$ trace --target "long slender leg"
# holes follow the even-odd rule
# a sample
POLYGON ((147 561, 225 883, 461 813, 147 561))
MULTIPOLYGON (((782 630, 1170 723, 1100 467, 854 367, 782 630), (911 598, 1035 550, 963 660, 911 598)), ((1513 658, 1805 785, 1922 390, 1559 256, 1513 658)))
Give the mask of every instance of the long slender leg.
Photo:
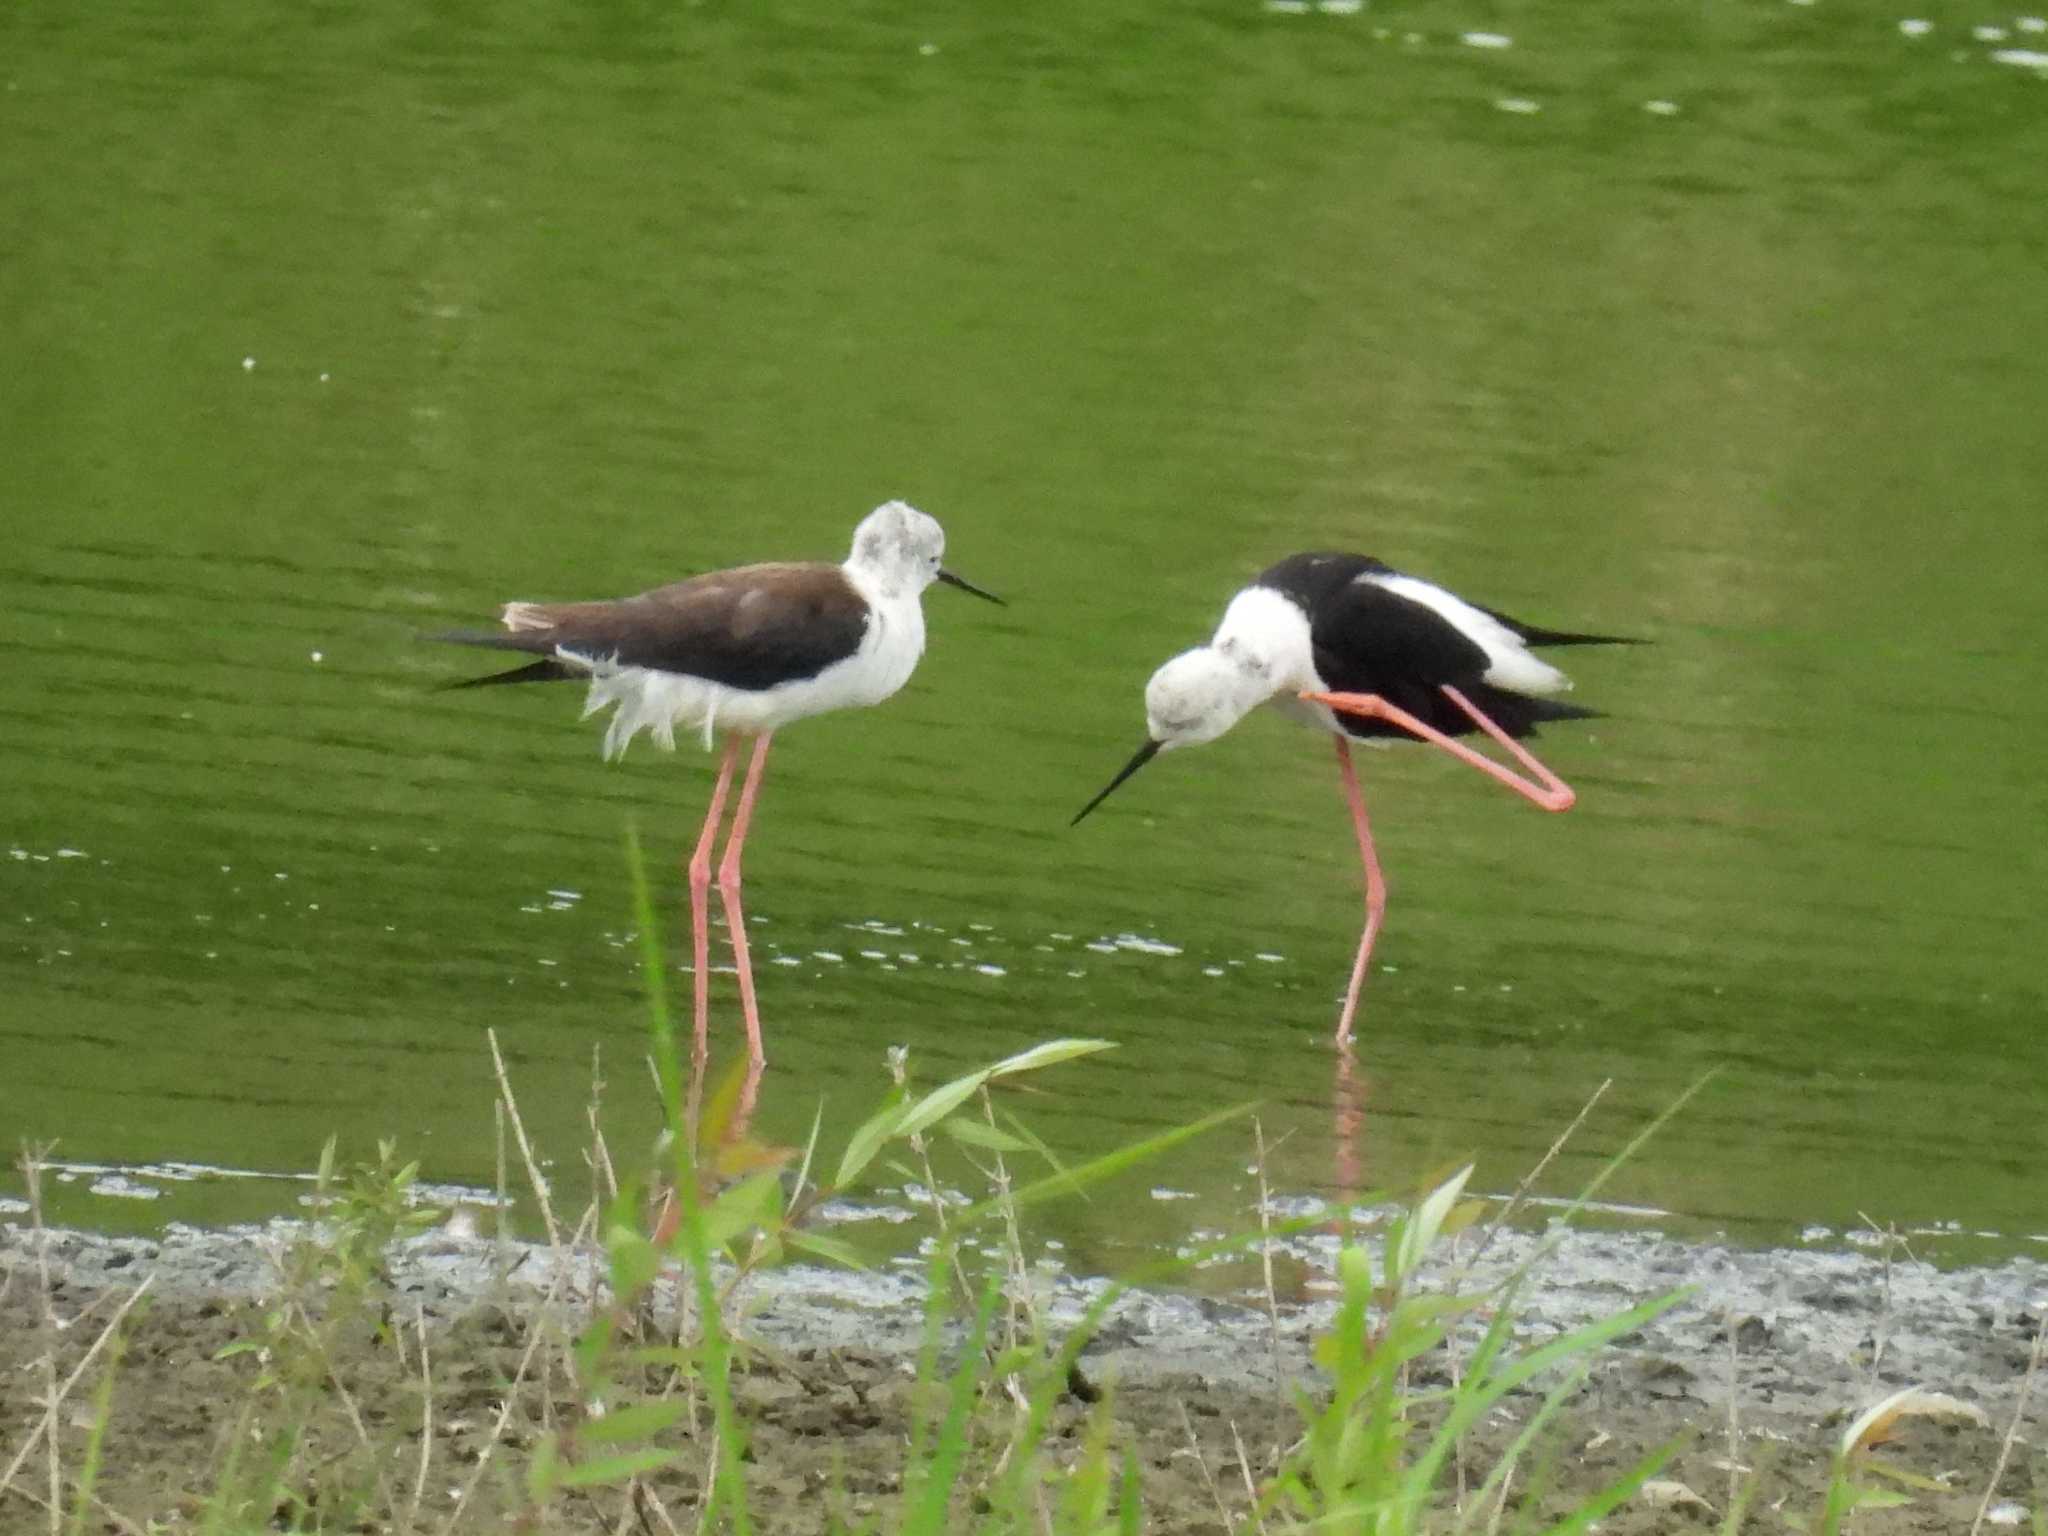
POLYGON ((734 951, 752 1063, 765 1064, 741 895, 741 867, 742 853, 772 737, 771 731, 757 738, 718 874, 718 882, 727 918, 728 936, 734 951))
POLYGON ((1440 690, 1490 737, 1502 745, 1536 777, 1533 781, 1474 751, 1375 694, 1305 691, 1299 697, 1352 716, 1385 720, 1483 772, 1545 810, 1561 813, 1575 805, 1576 792, 1453 687, 1444 684, 1440 690))
POLYGON ((728 739, 701 832, 687 868, 690 907, 694 997, 693 1100, 701 1090, 702 1071, 708 1052, 709 980, 708 945, 708 894, 711 878, 711 856, 740 744, 737 736, 728 739))
POLYGON ((1340 1209, 1352 1207, 1366 1187, 1361 1149, 1369 1082, 1357 1069, 1355 1054, 1348 1050, 1336 1053, 1335 1079, 1333 1086, 1333 1136, 1335 1163, 1333 1171, 1340 1209))
MULTIPOLYGON (((701 1107, 702 1065, 693 1078, 692 1098, 687 1129, 693 1149, 692 1167, 700 1181, 700 1200, 715 1192, 716 1172, 722 1161, 721 1154, 746 1140, 756 1106, 765 1063, 759 1060, 749 1060, 729 1117, 720 1133, 717 1146, 706 1147, 700 1139, 699 1112, 701 1107)), ((651 1238, 656 1248, 665 1252, 679 1228, 682 1211, 674 1185, 664 1183, 656 1189, 651 1208, 651 1238)))
POLYGON ((1334 740, 1344 792, 1353 817, 1365 878, 1365 924, 1337 1027, 1335 1042, 1339 1049, 1348 1046, 1352 1035, 1352 1024, 1371 955, 1384 913, 1386 889, 1370 830, 1366 809, 1347 740, 1340 735, 1334 740))

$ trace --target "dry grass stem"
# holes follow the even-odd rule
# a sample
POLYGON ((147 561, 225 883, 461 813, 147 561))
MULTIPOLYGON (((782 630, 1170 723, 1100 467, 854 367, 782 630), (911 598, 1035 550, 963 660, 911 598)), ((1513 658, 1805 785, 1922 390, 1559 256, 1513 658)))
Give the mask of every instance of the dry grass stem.
POLYGON ((721 1436, 715 1421, 710 1427, 706 1440, 705 1470, 703 1476, 704 1495, 700 1501, 699 1519, 696 1526, 697 1536, 702 1536, 711 1529, 710 1520, 721 1501, 714 1495, 718 1485, 718 1471, 720 1464, 721 1436))
POLYGON ((592 1084, 590 1101, 587 1107, 587 1117, 592 1133, 591 1159, 594 1190, 600 1191, 598 1198, 615 1200, 619 1192, 618 1182, 601 1124, 602 1099, 605 1085, 601 1067, 601 1047, 594 1042, 592 1052, 592 1084))
POLYGON ((2036 1329, 2026 1371, 2022 1379, 2012 1418, 2004 1437, 1992 1472, 1970 1528, 1970 1536, 1978 1536, 1986 1521, 2015 1446, 2018 1442, 2032 1384, 2039 1370, 2044 1354, 2044 1344, 2048 1344, 2048 1312, 2044 1314, 2036 1329))
POLYGON ((559 1228, 552 1209, 547 1183, 540 1170, 525 1131, 511 1087, 494 1028, 487 1028, 487 1035, 502 1102, 508 1116, 540 1208, 551 1248, 558 1248, 560 1244, 559 1228))
POLYGON ((1214 1504, 1223 1530, 1228 1532, 1234 1529, 1235 1523, 1223 1499, 1218 1482, 1207 1462, 1184 1400, 1176 1403, 1188 1439, 1189 1451, 1195 1462, 1198 1473, 1214 1504))
MULTIPOLYGON (((23 1148, 21 1163, 26 1182, 36 1246, 40 1306, 44 1335, 43 1369, 45 1390, 45 1414, 42 1433, 48 1452, 49 1513, 52 1536, 61 1536, 61 1438, 54 1423, 62 1398, 56 1375, 56 1354, 62 1327, 56 1315, 49 1266, 49 1235, 43 1216, 41 1173, 52 1146, 46 1145, 38 1149, 23 1148)), ((12 1467, 0 1487, 12 1481, 12 1467)))
MULTIPOLYGON (((490 1435, 478 1454, 476 1463, 440 1528, 441 1536, 448 1536, 454 1530, 469 1499, 474 1493, 490 1464, 493 1453, 501 1442, 517 1403, 519 1393, 546 1333, 546 1329, 537 1318, 531 1328, 531 1336, 501 1406, 490 1435)), ((558 1269, 542 1302, 541 1315, 556 1301, 563 1281, 563 1272, 558 1269)))
POLYGON ((493 1099, 495 1157, 493 1229, 495 1249, 494 1286, 498 1303, 502 1306, 505 1300, 504 1289, 514 1265, 508 1219, 511 1207, 509 1193, 505 1111, 503 1099, 493 1099))
POLYGON ((1739 1323, 1736 1315, 1731 1308, 1723 1317, 1728 1339, 1727 1364, 1727 1435, 1728 1481, 1727 1506, 1730 1510, 1739 1508, 1741 1451, 1738 1392, 1738 1341, 1739 1323))
MULTIPOLYGON (((1029 1338, 1043 1337, 1033 1282, 1026 1261, 1020 1222, 1008 1169, 1000 1150, 992 1150, 993 1168, 980 1170, 994 1191, 1004 1222, 1004 1262, 1009 1281, 1005 1320, 1005 1346, 1014 1350, 1029 1338)), ((1029 1418, 1031 1410, 1028 1391, 1016 1373, 1007 1374, 1003 1384, 1016 1409, 1019 1429, 1029 1418)), ((997 1129, 990 1092, 985 1083, 978 1092, 985 1122, 992 1132, 997 1129)))
POLYGON ((1284 1381, 1281 1361, 1281 1342, 1271 1232, 1271 1194, 1267 1170, 1268 1150, 1264 1139, 1262 1120, 1254 1116, 1255 1160, 1258 1194, 1258 1212, 1262 1238, 1260 1245, 1264 1294, 1268 1318, 1270 1361, 1276 1402, 1284 1394, 1284 1381))
MULTIPOLYGON (((1468 1488, 1465 1439, 1461 1436, 1453 1443, 1452 1454, 1455 1482, 1455 1508, 1463 1519, 1468 1488)), ((1463 1385, 1462 1351, 1458 1346, 1458 1339, 1455 1331, 1447 1341, 1446 1355, 1454 1399, 1461 1393, 1463 1385)))
POLYGON ((1487 1525, 1487 1536, 1496 1536, 1504 1515, 1505 1506, 1515 1469, 1515 1459, 1510 1457, 1501 1475, 1493 1507, 1487 1525))
POLYGON ((647 1509, 651 1509, 665 1531, 671 1536, 681 1536, 680 1530, 660 1499, 645 1483, 636 1481, 633 1488, 643 1526, 647 1525, 647 1509))
MULTIPOLYGON (((416 1528, 429 1474, 434 1432, 434 1399, 428 1336, 424 1305, 416 1309, 416 1325, 419 1348, 422 1403, 421 1453, 405 1527, 408 1531, 416 1528)), ((394 1330, 394 1337, 402 1336, 402 1330, 394 1330)))
MULTIPOLYGON (((150 1289, 155 1276, 149 1276, 127 1296, 68 1377, 50 1393, 42 1415, 0 1478, 0 1491, 12 1491, 27 1496, 27 1491, 14 1486, 14 1479, 40 1439, 47 1435, 54 1438, 56 1415, 61 1405, 112 1340, 129 1312, 150 1289)), ((50 1366, 54 1370, 54 1355, 50 1366)))
POLYGON ((1873 1392, 1878 1390, 1882 1364, 1888 1348, 1893 1315, 1893 1258, 1895 1248, 1904 1251, 1909 1259, 1913 1256, 1895 1224, 1880 1224, 1871 1215, 1859 1209, 1858 1216, 1881 1243, 1882 1265, 1881 1305, 1876 1327, 1874 1345, 1865 1376, 1873 1392))
MULTIPOLYGON (((120 1536, 160 1536, 159 1531, 143 1527, 110 1506, 95 1493, 88 1493, 86 1497, 90 1505, 107 1523, 108 1527, 120 1533, 120 1536)), ((25 1488, 16 1487, 8 1490, 39 1508, 51 1508, 44 1496, 25 1488)))
POLYGON ((319 1360, 322 1369, 343 1407, 364 1449, 374 1454, 375 1446, 355 1402, 327 1348, 318 1327, 302 1302, 290 1303, 289 1311, 296 1314, 305 1337, 319 1360))
POLYGON ((1473 1252, 1467 1261, 1467 1268, 1482 1258, 1497 1234, 1519 1208, 1536 1182, 1569 1142, 1613 1083, 1612 1077, 1603 1080, 1587 1099, 1573 1119, 1519 1183, 1507 1202, 1486 1226, 1473 1252))
POLYGON ((1251 1518, 1262 1536, 1265 1530, 1263 1520, 1258 1511, 1258 1495, 1244 1442, 1234 1418, 1230 1423, 1234 1447, 1251 1514, 1251 1518))

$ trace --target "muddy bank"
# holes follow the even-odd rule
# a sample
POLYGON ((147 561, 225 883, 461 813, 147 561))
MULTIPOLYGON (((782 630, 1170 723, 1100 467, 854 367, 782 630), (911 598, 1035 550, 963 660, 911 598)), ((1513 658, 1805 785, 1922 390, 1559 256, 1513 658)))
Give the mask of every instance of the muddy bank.
MULTIPOLYGON (((1853 1252, 1746 1251, 1634 1233, 1501 1234, 1471 1271, 1480 1280, 1518 1265, 1539 1241, 1552 1245, 1522 1303, 1517 1339, 1530 1345, 1683 1284, 1692 1297, 1598 1357, 1557 1432, 1552 1503, 1612 1480, 1649 1446, 1688 1437, 1669 1475, 1718 1508, 1727 1500, 1732 1398, 1735 1463, 1761 1479, 1750 1526, 1768 1530, 1816 1512, 1842 1419, 1897 1387, 1918 1384, 1962 1398, 1985 1420, 1908 1421, 1886 1457, 1948 1488, 1915 1490, 1911 1507, 1864 1516, 1874 1530, 1966 1530, 1988 1483, 2048 1300, 2048 1266, 2028 1261, 1945 1273, 1905 1258, 1853 1252)), ((81 1319, 58 1337, 64 1370, 82 1354, 123 1292, 150 1276, 153 1302, 137 1319, 114 1399, 105 1485, 107 1503, 136 1523, 194 1508, 219 1460, 227 1410, 256 1370, 250 1356, 216 1360, 223 1346, 254 1335, 284 1247, 302 1229, 283 1223, 226 1232, 174 1229, 158 1240, 52 1232, 46 1254, 57 1316, 81 1319)), ((1280 1271, 1286 1301, 1276 1329, 1259 1300, 1142 1291, 1120 1300, 1082 1361, 1088 1383, 1114 1386, 1115 1418, 1144 1466, 1150 1531, 1217 1531, 1245 1505, 1239 1439, 1255 1483, 1294 1431, 1291 1384, 1317 1380, 1309 1349, 1334 1307, 1318 1295, 1335 1243, 1314 1238, 1287 1243, 1280 1271)), ((901 1457, 923 1293, 911 1269, 856 1275, 798 1266, 747 1283, 742 1331, 760 1345, 741 1380, 741 1407, 754 1425, 749 1481, 769 1530, 826 1529, 828 1489, 850 1519, 885 1507, 901 1457)), ((439 1519, 477 1464, 545 1306, 573 1325, 598 1293, 595 1261, 439 1231, 396 1246, 391 1266, 397 1316, 425 1315, 433 1363, 435 1423, 423 1509, 439 1519)), ((45 1331, 37 1239, 13 1225, 0 1231, 0 1468, 35 1422, 45 1331)), ((517 1459, 540 1425, 573 1409, 566 1378, 526 1378, 499 1452, 465 1507, 480 1520, 518 1507, 517 1459)), ((364 1338, 356 1414, 382 1414, 401 1458, 420 1458, 418 1386, 364 1338)), ((2001 1496, 2034 1506, 2046 1392, 2033 1397, 2001 1496)), ((1079 1317, 1101 1283, 1048 1270, 1039 1275, 1045 1312, 1060 1327, 1079 1317)), ((1682 1529, 1712 1523, 1703 1506, 1639 1501, 1606 1530, 1682 1529)), ((607 1528, 617 1509, 571 1500, 555 1506, 563 1530, 607 1528)), ((686 1464, 649 1484, 677 1512, 701 1492, 686 1464)), ((14 1493, 0 1494, 0 1530, 18 1529, 36 1510, 14 1493)), ((1486 1442, 1504 1445, 1532 1403, 1519 1402, 1488 1427, 1486 1442)), ((1078 1399, 1065 1405, 1060 1433, 1077 1446, 1089 1409, 1078 1399)), ((315 1434, 360 1434, 337 1423, 315 1434)))

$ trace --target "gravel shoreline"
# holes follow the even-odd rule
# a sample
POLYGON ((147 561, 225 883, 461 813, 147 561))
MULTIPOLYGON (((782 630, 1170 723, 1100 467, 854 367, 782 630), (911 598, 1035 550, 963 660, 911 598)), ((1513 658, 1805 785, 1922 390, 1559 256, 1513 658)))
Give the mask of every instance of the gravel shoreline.
MULTIPOLYGON (((1853 1250, 1746 1249, 1644 1233, 1562 1230, 1547 1234, 1501 1231, 1469 1275, 1479 1283, 1504 1276, 1542 1244, 1549 1248, 1518 1300, 1517 1337, 1534 1344, 1680 1286, 1693 1288, 1688 1298, 1605 1353, 1596 1375, 1649 1371, 1664 1382, 1660 1395, 1726 1401, 1731 1370, 1741 1413, 1818 1422, 1908 1384, 1934 1388, 1975 1402, 1994 1418, 2011 1416, 2034 1335, 2048 1315, 2048 1264, 2024 1259, 1957 1271, 1853 1250)), ((1276 1331, 1262 1305, 1170 1290, 1136 1290, 1117 1301, 1083 1359, 1089 1371, 1137 1384, 1192 1377, 1221 1386, 1271 1386, 1276 1331)), ((67 1287, 89 1292, 136 1285, 147 1274, 161 1297, 235 1299, 260 1298, 275 1282, 275 1257, 305 1224, 285 1220, 217 1231, 175 1225, 155 1239, 59 1229, 48 1234, 48 1262, 67 1287)), ((850 1348, 908 1358, 915 1350, 922 1318, 921 1273, 909 1264, 866 1273, 797 1265, 758 1274, 743 1289, 748 1328, 783 1350, 850 1348)), ((439 1229, 393 1246, 390 1265, 398 1290, 444 1321, 491 1300, 536 1301, 556 1283, 559 1260, 545 1245, 498 1242, 439 1229)), ((1333 1300, 1281 1302, 1277 1346, 1283 1374, 1312 1375, 1308 1348, 1333 1315, 1333 1300)), ((1101 1280, 1041 1270, 1042 1298, 1055 1329, 1071 1326, 1104 1288, 1101 1280)), ((1280 1246, 1314 1281, 1331 1270, 1335 1239, 1315 1235, 1282 1240, 1280 1246)), ((26 1227, 0 1224, 0 1268, 34 1276, 36 1238, 26 1227)), ((587 1302, 599 1275, 589 1252, 569 1256, 562 1296, 587 1302)), ((1424 1286, 1453 1282, 1445 1262, 1424 1271, 1424 1286)))

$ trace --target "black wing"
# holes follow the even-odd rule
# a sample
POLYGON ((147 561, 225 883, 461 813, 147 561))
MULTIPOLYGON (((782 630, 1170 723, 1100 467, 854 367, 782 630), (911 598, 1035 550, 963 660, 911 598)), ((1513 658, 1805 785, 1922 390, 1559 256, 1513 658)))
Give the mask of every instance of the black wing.
MULTIPOLYGON (((455 632, 438 638, 553 657, 556 653, 697 677, 732 687, 756 691, 810 677, 857 652, 871 619, 868 605, 836 565, 771 564, 714 572, 616 602, 507 605, 504 632, 455 632)), ((575 674, 559 667, 530 666, 499 676, 505 681, 546 680, 575 674)))
MULTIPOLYGON (((1398 574, 1382 562, 1365 556, 1322 553, 1296 556, 1269 569, 1257 583, 1283 592, 1311 613, 1311 642, 1316 670, 1333 691, 1376 694, 1447 735, 1471 734, 1477 727, 1441 691, 1452 685, 1512 736, 1529 735, 1541 720, 1594 717, 1599 712, 1547 698, 1536 698, 1492 686, 1483 680, 1492 663, 1486 650, 1435 609, 1362 577, 1398 574)), ((1407 737, 1407 733, 1386 722, 1339 715, 1346 733, 1360 737, 1407 737)), ((1502 620, 1519 634, 1524 627, 1502 620)))

